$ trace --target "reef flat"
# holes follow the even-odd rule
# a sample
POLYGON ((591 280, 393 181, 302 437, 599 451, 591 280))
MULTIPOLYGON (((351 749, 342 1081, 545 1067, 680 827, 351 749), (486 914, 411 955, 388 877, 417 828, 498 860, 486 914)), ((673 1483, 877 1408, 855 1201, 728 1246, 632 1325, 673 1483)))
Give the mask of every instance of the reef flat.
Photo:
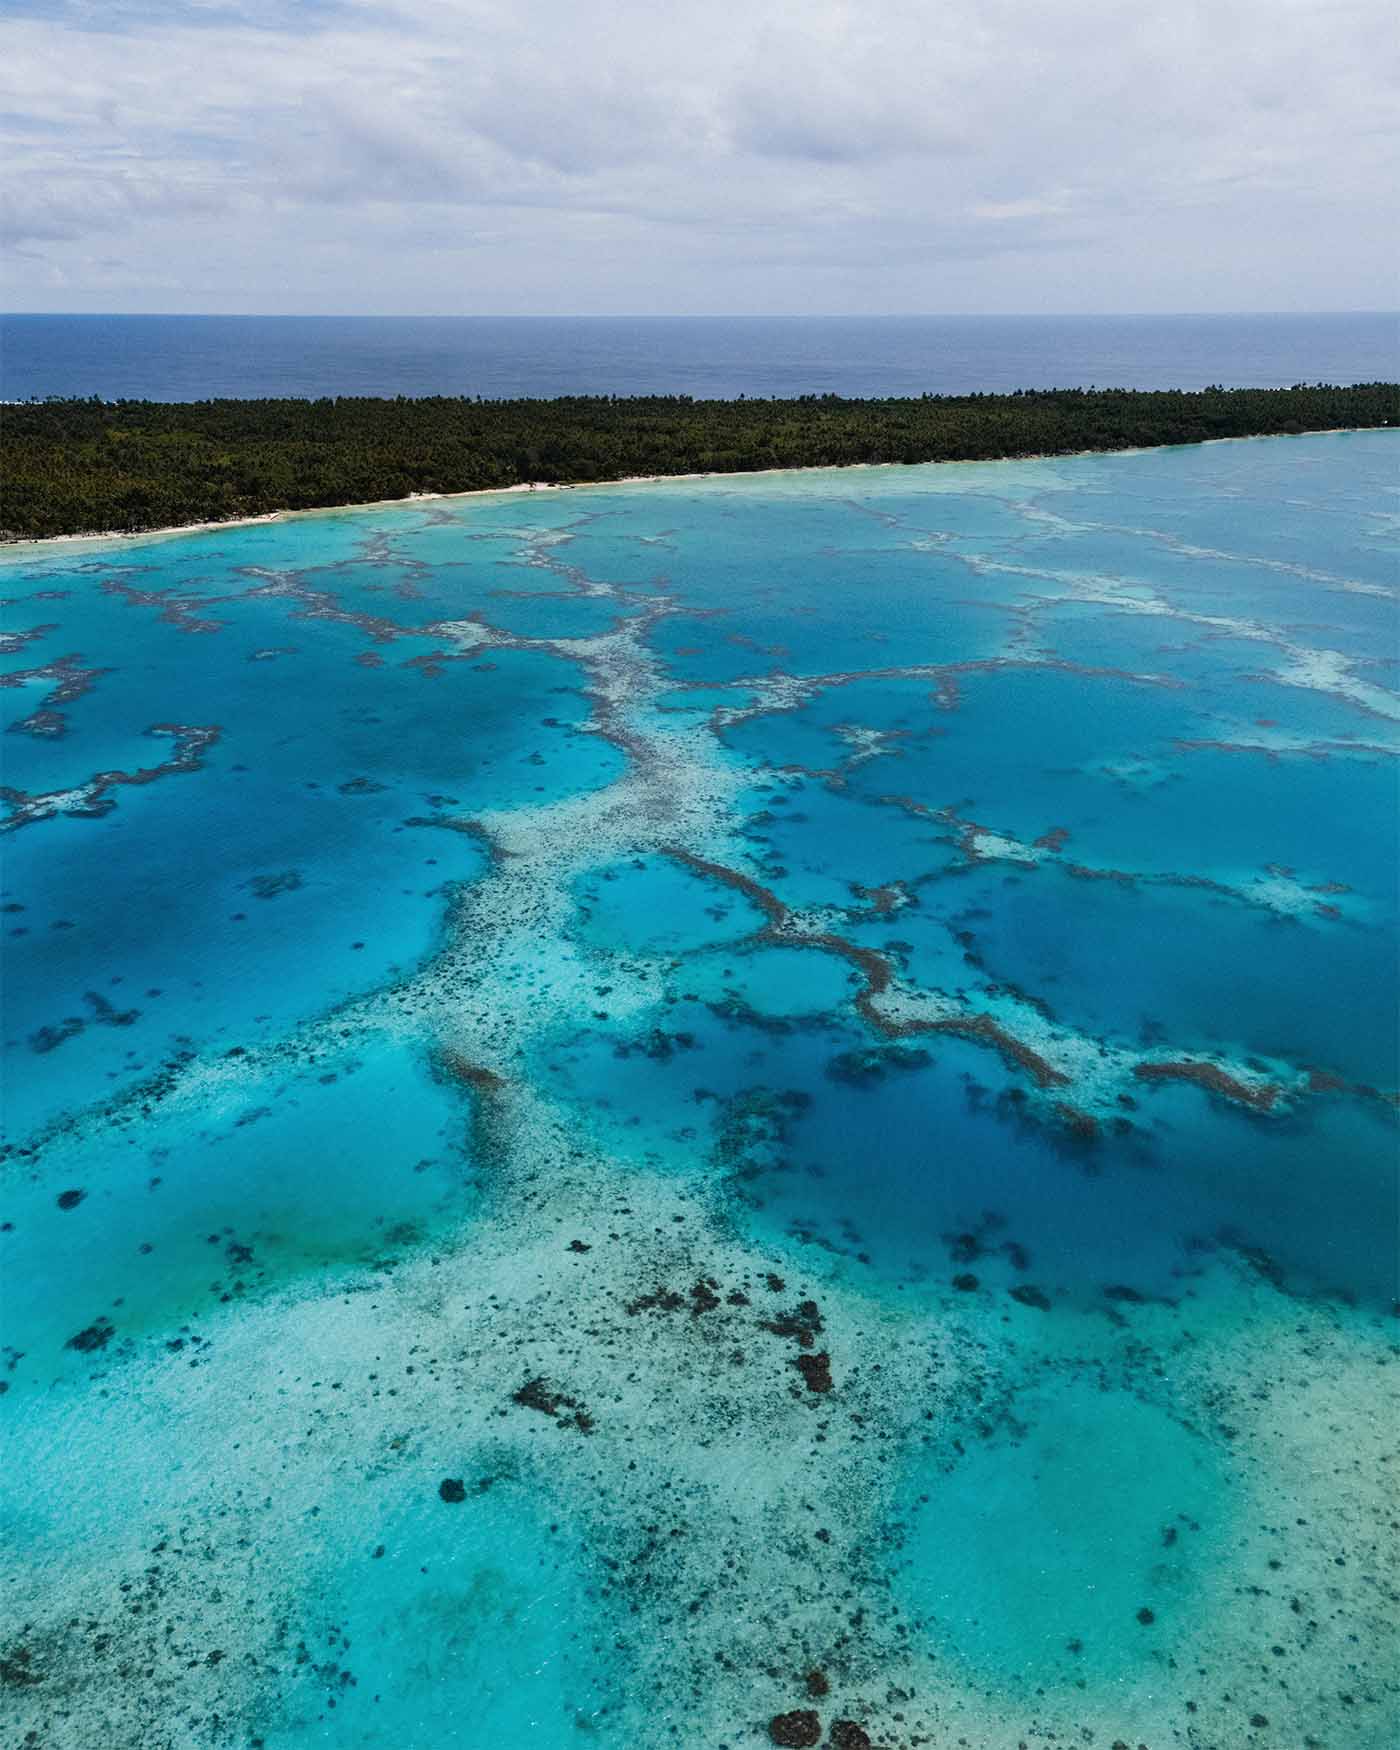
POLYGON ((1394 805, 1400 704, 1393 434, 1349 433, 1048 461, 810 472, 417 502, 133 542, 41 546, 0 556, 7 1133, 1 1213, 6 1533, 0 1672, 14 1743, 29 1746, 744 1746, 1298 1745, 1383 1750, 1400 1735, 1394 805))

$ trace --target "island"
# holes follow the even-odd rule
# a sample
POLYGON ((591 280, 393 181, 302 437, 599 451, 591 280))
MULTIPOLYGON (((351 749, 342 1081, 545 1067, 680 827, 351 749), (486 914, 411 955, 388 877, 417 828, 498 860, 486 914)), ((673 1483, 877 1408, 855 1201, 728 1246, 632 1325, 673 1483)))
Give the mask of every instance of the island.
POLYGON ((571 485, 631 478, 833 466, 972 461, 1132 449, 1245 437, 1393 426, 1400 422, 1400 384, 1376 383, 1154 392, 1082 389, 954 396, 705 400, 671 396, 490 400, 463 398, 216 399, 191 403, 50 399, 9 405, 0 421, 0 464, 5 482, 0 538, 9 541, 89 533, 120 533, 247 518, 277 512, 538 484, 571 485))

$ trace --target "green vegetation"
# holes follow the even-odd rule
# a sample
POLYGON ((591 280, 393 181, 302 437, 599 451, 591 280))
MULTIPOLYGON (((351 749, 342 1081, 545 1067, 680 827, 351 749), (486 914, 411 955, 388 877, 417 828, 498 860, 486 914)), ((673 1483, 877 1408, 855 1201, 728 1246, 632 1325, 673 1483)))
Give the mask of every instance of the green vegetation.
POLYGON ((1400 385, 1377 383, 1347 387, 1159 392, 1081 390, 953 397, 706 401, 667 397, 491 401, 459 399, 220 400, 185 404, 54 399, 6 407, 0 420, 0 467, 4 483, 0 536, 9 539, 95 531, 125 531, 294 509, 541 482, 601 481, 630 475, 1001 458, 1196 442, 1207 439, 1400 424, 1400 385))

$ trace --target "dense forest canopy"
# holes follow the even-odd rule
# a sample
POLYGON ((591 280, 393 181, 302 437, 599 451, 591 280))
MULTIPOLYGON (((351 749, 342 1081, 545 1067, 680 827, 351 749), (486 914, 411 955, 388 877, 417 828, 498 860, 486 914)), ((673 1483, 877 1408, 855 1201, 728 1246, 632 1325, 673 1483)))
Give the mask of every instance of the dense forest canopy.
POLYGON ((0 539, 140 529, 296 509, 540 482, 602 481, 635 475, 746 471, 770 468, 989 459, 1198 442, 1207 439, 1400 424, 1400 387, 1390 382, 1345 386, 1146 392, 1094 389, 892 399, 700 400, 666 397, 488 401, 456 398, 216 400, 182 404, 61 398, 8 405, 0 416, 0 539))

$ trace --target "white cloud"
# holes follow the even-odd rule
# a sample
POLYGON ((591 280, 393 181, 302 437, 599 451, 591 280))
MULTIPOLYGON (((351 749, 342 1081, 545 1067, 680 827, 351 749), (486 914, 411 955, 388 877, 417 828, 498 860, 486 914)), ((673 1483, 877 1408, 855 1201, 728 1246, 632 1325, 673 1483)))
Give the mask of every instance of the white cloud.
POLYGON ((0 144, 8 169, 2 224, 16 255, 7 302, 15 308, 172 308, 169 295, 228 309, 576 310, 1341 307, 1393 302, 1393 33, 1385 0, 1188 0, 1146 9, 1111 0, 864 0, 720 0, 682 10, 625 0, 590 6, 554 0, 261 0, 236 7, 215 0, 11 6, 0 86, 0 144))

